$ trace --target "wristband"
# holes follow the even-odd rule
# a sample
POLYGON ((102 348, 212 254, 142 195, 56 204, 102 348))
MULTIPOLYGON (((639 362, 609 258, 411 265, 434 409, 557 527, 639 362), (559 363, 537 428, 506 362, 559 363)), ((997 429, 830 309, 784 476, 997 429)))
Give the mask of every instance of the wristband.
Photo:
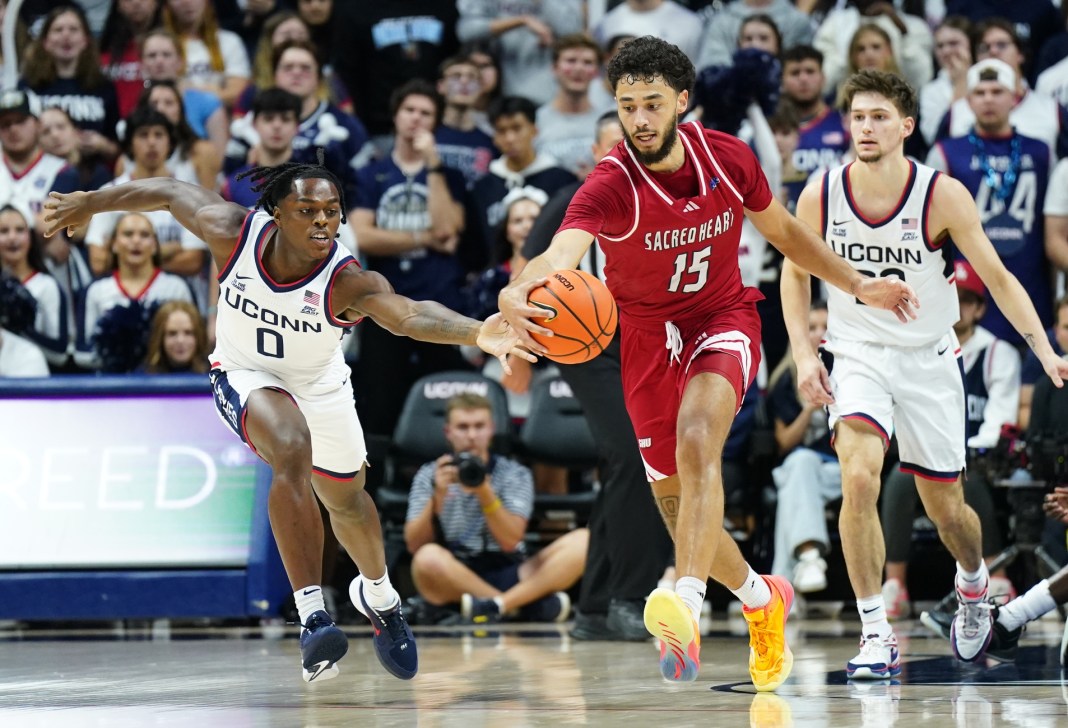
POLYGON ((490 515, 498 510, 503 506, 502 502, 499 498, 495 498, 493 502, 490 505, 482 507, 482 511, 486 516, 490 515))
POLYGON ((444 165, 440 164, 432 167, 428 167, 426 171, 428 175, 431 174, 444 174, 444 165))

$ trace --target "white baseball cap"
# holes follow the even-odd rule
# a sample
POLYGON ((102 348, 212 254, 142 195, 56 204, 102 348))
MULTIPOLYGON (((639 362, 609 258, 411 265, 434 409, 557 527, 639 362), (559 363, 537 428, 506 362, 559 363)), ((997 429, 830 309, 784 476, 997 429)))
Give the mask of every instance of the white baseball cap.
POLYGON ((995 81, 1011 91, 1016 91, 1017 74, 1011 66, 1003 61, 993 58, 987 58, 976 63, 968 69, 966 79, 966 86, 969 93, 982 81, 995 81))

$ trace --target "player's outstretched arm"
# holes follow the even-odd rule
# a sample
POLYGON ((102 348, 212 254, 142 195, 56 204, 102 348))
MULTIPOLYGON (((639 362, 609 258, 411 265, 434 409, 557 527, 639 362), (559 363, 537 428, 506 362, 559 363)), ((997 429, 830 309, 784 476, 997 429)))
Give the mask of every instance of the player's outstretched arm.
POLYGON ((357 271, 350 267, 336 278, 331 295, 341 310, 334 314, 350 320, 366 315, 394 334, 432 343, 476 345, 485 352, 499 359, 506 372, 512 372, 506 361, 509 354, 534 362, 537 358, 519 346, 519 337, 499 313, 481 322, 458 313, 440 304, 430 301, 415 301, 395 293, 384 277, 372 271, 357 271))
POLYGON ((1040 320, 1029 295, 1013 274, 1007 270, 983 229, 973 197, 958 180, 940 175, 935 185, 929 220, 929 231, 936 239, 943 234, 948 234, 977 272, 1002 312, 1043 364, 1044 370, 1058 388, 1063 386, 1063 380, 1068 377, 1068 362, 1056 355, 1049 343, 1040 320))
POLYGON ((94 191, 65 194, 51 192, 44 204, 45 237, 49 237, 66 227, 68 234, 86 226, 95 213, 113 211, 142 212, 168 210, 181 225, 208 244, 220 268, 224 265, 239 235, 248 210, 236 204, 227 202, 216 193, 199 186, 177 181, 172 178, 152 178, 133 181, 94 191))
POLYGON ((870 278, 861 275, 843 259, 832 251, 811 227, 792 215, 775 199, 761 213, 746 209, 746 214, 765 238, 797 265, 871 306, 892 311, 902 323, 915 318, 919 302, 914 290, 905 282, 893 277, 870 278))
POLYGON ((530 336, 531 332, 544 336, 552 336, 551 330, 533 323, 530 318, 544 316, 544 312, 527 302, 530 291, 546 283, 550 274, 556 270, 576 268, 594 239, 593 234, 577 229, 567 229, 556 234, 545 252, 531 259, 524 267, 520 275, 500 292, 498 300, 499 309, 504 318, 517 334, 522 345, 535 353, 544 354, 547 350, 530 336))
MULTIPOLYGON (((808 314, 811 304, 811 274, 787 258, 783 264, 780 280, 781 303, 785 322, 791 346, 791 352, 797 367, 797 385, 804 398, 811 404, 829 404, 833 402, 828 372, 811 344, 808 333, 808 314)), ((802 193, 797 204, 797 217, 811 227, 819 227, 819 203, 817 187, 808 187, 802 193)))

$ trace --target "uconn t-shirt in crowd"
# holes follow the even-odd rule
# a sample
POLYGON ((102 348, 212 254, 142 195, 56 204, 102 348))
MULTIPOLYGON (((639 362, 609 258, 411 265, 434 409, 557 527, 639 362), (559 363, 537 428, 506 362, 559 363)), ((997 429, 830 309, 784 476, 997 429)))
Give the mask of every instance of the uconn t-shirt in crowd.
POLYGON ((50 85, 30 88, 22 82, 19 87, 31 90, 39 99, 39 108, 59 107, 67 112, 74 124, 82 130, 95 131, 111 139, 116 139, 116 126, 120 118, 116 92, 112 82, 106 80, 96 89, 87 89, 76 79, 57 79, 50 85))
POLYGON ((800 125, 798 145, 793 154, 793 164, 796 174, 788 179, 784 179, 783 184, 788 192, 788 209, 794 210, 801 192, 814 172, 836 168, 850 147, 850 140, 840 114, 834 109, 827 107, 822 113, 800 125))
MULTIPOLYGON (((355 207, 374 211, 376 227, 385 230, 408 231, 427 231, 430 227, 428 176, 425 167, 412 176, 405 175, 390 156, 369 165, 359 171, 355 207)), ((418 300, 432 300, 454 309, 462 305, 461 289, 466 271, 458 254, 448 255, 424 247, 394 256, 367 256, 368 269, 379 272, 390 282, 396 293, 418 300)), ((445 180, 454 201, 463 204, 466 183, 458 171, 445 167, 445 180)))
MULTIPOLYGON (((942 140, 930 152, 927 163, 959 180, 974 197, 983 227, 1006 267, 1014 274, 1029 293, 1043 325, 1048 326, 1052 321, 1052 295, 1048 262, 1045 255, 1043 206, 1050 174, 1051 149, 1045 142, 1013 132, 1010 136, 999 138, 964 136, 942 140), (1010 189, 1011 175, 1006 175, 1013 166, 1016 178, 1010 189)), ((998 338, 1017 344, 1023 343, 1021 337, 991 298, 980 324, 998 338)))

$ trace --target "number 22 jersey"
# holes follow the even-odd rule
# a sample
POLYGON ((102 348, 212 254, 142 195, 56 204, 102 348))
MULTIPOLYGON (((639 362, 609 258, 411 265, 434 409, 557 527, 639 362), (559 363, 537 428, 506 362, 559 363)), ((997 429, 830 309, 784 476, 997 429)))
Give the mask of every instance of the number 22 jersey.
POLYGON ((227 263, 219 275, 220 287, 217 320, 217 345, 210 359, 212 367, 228 371, 239 369, 268 372, 279 378, 299 396, 312 396, 336 390, 349 380, 349 373, 339 343, 347 329, 357 323, 336 318, 331 311, 330 290, 338 273, 356 260, 334 240, 326 257, 303 279, 288 283, 275 282, 263 265, 262 258, 265 246, 277 229, 270 215, 262 211, 253 211, 245 218, 241 234, 227 263))
POLYGON ((904 190, 895 208, 882 219, 872 220, 862 213, 854 200, 849 179, 849 169, 855 162, 832 169, 823 175, 820 189, 822 235, 833 251, 866 276, 897 276, 913 287, 921 303, 917 319, 902 325, 893 312, 867 306, 848 293, 828 285, 828 338, 912 347, 935 343, 950 330, 959 317, 959 304, 953 274, 952 250, 945 240, 933 241, 928 233, 928 220, 933 190, 941 174, 932 168, 909 161, 910 171, 904 190))

